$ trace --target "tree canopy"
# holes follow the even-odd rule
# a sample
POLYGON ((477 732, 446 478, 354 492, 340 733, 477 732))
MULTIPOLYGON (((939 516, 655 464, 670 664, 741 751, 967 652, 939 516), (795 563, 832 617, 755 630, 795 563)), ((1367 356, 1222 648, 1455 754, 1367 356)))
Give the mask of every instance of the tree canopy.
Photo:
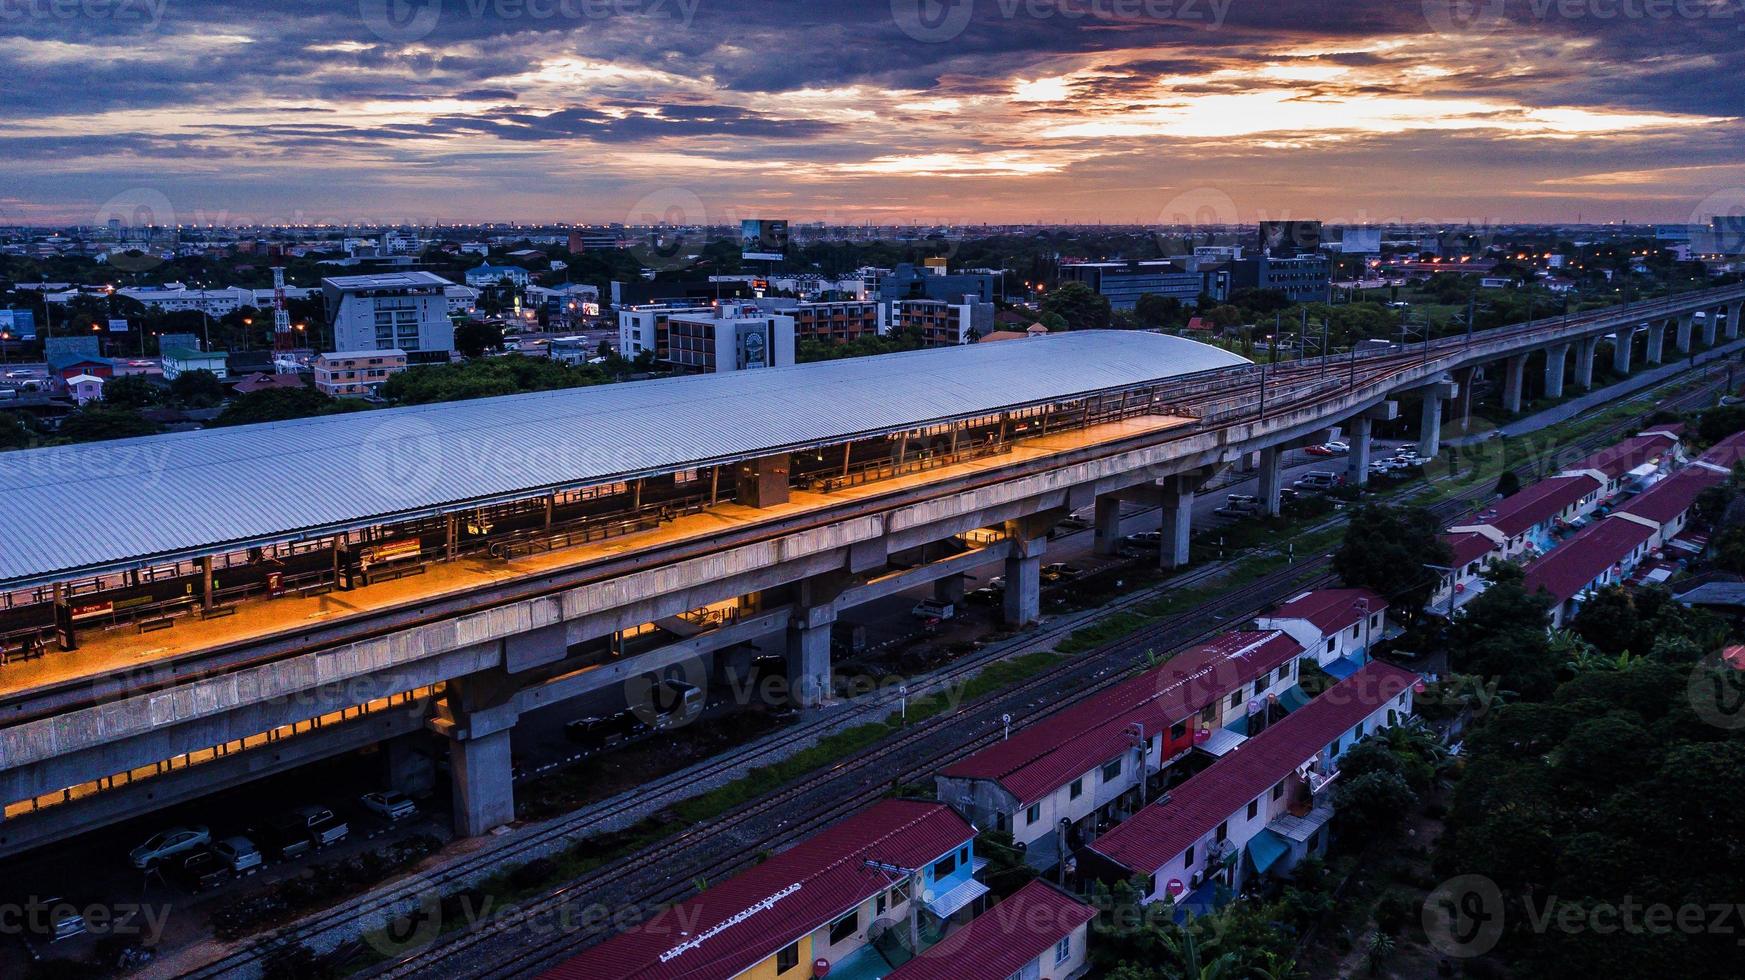
POLYGON ((1453 561, 1451 549, 1440 537, 1441 527, 1434 515, 1424 508, 1369 504, 1358 509, 1348 522, 1343 542, 1333 557, 1333 569, 1347 586, 1369 588, 1383 595, 1395 609, 1421 610, 1439 582, 1439 574, 1428 566, 1447 566, 1453 561))

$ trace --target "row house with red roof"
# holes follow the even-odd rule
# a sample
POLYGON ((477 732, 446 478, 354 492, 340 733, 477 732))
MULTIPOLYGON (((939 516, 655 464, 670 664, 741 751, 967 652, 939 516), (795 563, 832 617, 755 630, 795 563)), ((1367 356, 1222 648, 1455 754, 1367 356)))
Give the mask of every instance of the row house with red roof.
POLYGON ((1239 890, 1257 874, 1283 874, 1306 856, 1325 851, 1333 809, 1330 794, 1339 777, 1339 761, 1352 746, 1377 731, 1403 723, 1412 715, 1416 674, 1380 661, 1372 661, 1298 710, 1253 737, 1095 841, 1081 856, 1080 872, 1112 882, 1139 876, 1149 882, 1144 901, 1174 900, 1181 908, 1210 911, 1218 887, 1239 890))
POLYGON ((941 936, 947 920, 965 919, 979 908, 988 889, 975 879, 974 828, 948 806, 933 802, 895 799, 877 803, 694 897, 670 907, 546 972, 546 980, 725 980, 742 977, 763 980, 799 980, 823 975, 880 977, 941 936))
POLYGON ((1256 629, 1284 631, 1305 648, 1324 671, 1338 678, 1348 677, 1368 661, 1370 647, 1385 636, 1385 613, 1389 603, 1379 594, 1367 588, 1315 589, 1295 597, 1257 618, 1256 629))
POLYGON ((1468 598, 1482 590, 1482 574, 1496 561, 1531 562, 1549 553, 1568 534, 1585 526, 1595 513, 1625 492, 1654 485, 1682 463, 1681 425, 1658 426, 1571 463, 1554 476, 1528 486, 1447 530, 1442 537, 1453 555, 1449 568, 1443 571, 1428 608, 1449 615, 1468 598))
POLYGON ((1042 879, 1031 881, 969 923, 886 976, 884 980, 1064 980, 1077 976, 1088 966, 1089 926, 1097 911, 1068 892, 1042 879))
POLYGON ((1557 550, 1526 567, 1525 585, 1529 592, 1545 591, 1552 598, 1551 627, 1560 629, 1575 614, 1584 598, 1600 588, 1625 581, 1643 560, 1664 549, 1685 530, 1702 491, 1725 482, 1745 453, 1745 432, 1724 439, 1694 461, 1648 487, 1606 517, 1584 529, 1557 550))
POLYGON ((1164 664, 1032 724, 950 766, 935 776, 937 799, 954 806, 979 826, 1009 832, 1032 866, 1049 869, 1109 825, 1137 809, 1152 777, 1192 747, 1210 742, 1223 728, 1254 729, 1302 696, 1296 685, 1303 646, 1281 630, 1233 632, 1184 652, 1164 664))

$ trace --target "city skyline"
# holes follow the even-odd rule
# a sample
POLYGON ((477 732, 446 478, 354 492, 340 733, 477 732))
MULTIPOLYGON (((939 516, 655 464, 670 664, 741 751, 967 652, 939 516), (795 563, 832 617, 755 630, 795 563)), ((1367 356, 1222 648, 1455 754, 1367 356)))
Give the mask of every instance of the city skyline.
POLYGON ((1737 116, 1744 12, 1737 3, 1604 4, 1587 0, 1357 4, 1329 25, 1319 4, 1192 0, 891 0, 827 5, 686 0, 599 2, 361 0, 325 8, 144 0, 58 4, 6 0, 0 23, 13 42, 0 49, 11 180, 0 194, 0 224, 250 223, 523 221, 725 223, 762 213, 830 223, 977 222, 1239 223, 1304 216, 1335 222, 1683 222, 1745 213, 1745 174, 1737 116))

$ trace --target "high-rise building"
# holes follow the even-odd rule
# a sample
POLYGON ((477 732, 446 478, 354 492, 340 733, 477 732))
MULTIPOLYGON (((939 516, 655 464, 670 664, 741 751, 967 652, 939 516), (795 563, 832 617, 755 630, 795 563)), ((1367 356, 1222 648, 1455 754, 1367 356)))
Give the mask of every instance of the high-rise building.
POLYGON ((429 272, 394 272, 369 275, 324 278, 322 284, 327 315, 332 328, 333 350, 346 352, 399 350, 405 352, 409 363, 446 362, 453 347, 453 322, 449 316, 448 280, 429 272))

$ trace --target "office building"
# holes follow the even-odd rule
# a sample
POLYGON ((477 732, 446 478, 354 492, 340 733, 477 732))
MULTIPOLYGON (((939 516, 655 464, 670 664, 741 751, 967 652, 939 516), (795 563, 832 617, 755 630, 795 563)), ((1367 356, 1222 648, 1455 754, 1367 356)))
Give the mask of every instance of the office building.
POLYGON ((968 295, 955 302, 932 299, 905 300, 888 304, 885 308, 885 324, 880 333, 899 333, 912 330, 919 331, 929 347, 947 346, 971 343, 984 334, 992 331, 994 323, 994 305, 990 302, 977 302, 974 295, 968 295))
POLYGON ((332 328, 335 351, 404 351, 410 363, 445 362, 453 348, 453 323, 449 316, 449 281, 429 272, 401 272, 327 278, 322 281, 327 315, 332 328))
POLYGON ((879 303, 867 301, 857 302, 800 303, 789 309, 779 311, 792 316, 797 340, 813 340, 843 343, 879 333, 879 303))
POLYGON ((712 310, 671 314, 667 322, 667 351, 663 360, 679 369, 696 373, 712 373, 790 365, 794 364, 795 322, 793 316, 764 312, 749 304, 728 303, 712 310))
POLYGON ((1262 254, 1228 263, 1225 268, 1229 275, 1229 289, 1234 290, 1246 288, 1281 291, 1292 303, 1329 302, 1331 294, 1331 265, 1326 257, 1316 254, 1307 254, 1281 258, 1262 254))
POLYGON ((1188 306, 1193 306, 1204 289, 1204 279, 1202 273, 1185 269, 1170 261, 1138 261, 1064 264, 1059 271, 1063 282, 1081 282, 1109 300, 1112 308, 1118 310, 1133 310, 1141 296, 1149 294, 1174 298, 1188 306))
POLYGON ((994 299, 995 277, 987 273, 968 273, 950 274, 937 267, 931 269, 904 263, 887 273, 881 271, 875 283, 869 284, 869 293, 880 301, 888 303, 909 299, 924 299, 960 301, 966 296, 973 296, 977 302, 991 303, 994 299))
POLYGON ((526 269, 516 266, 496 266, 486 262, 465 272, 465 285, 477 288, 485 288, 499 286, 505 279, 517 287, 526 287, 530 281, 530 274, 526 269))

